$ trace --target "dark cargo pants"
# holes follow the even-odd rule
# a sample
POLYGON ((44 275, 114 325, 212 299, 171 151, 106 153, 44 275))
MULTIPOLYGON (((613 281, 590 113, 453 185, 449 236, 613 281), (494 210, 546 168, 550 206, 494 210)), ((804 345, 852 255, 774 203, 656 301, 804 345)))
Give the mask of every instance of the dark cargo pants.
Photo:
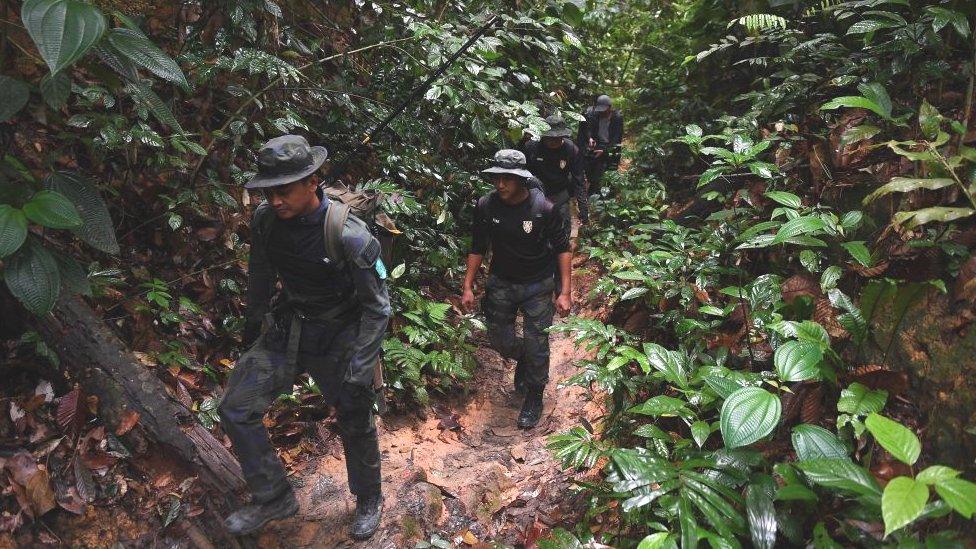
POLYGON ((275 398, 280 394, 291 391, 298 372, 308 372, 319 386, 328 403, 336 406, 339 432, 343 444, 349 484, 352 493, 361 496, 379 493, 381 487, 379 446, 373 411, 374 389, 342 384, 342 380, 353 351, 352 345, 358 331, 358 320, 323 324, 305 322, 302 330, 296 364, 287 365, 286 352, 288 335, 286 330, 268 329, 239 360, 229 379, 225 394, 218 408, 223 428, 230 438, 255 502, 270 501, 289 490, 285 470, 276 454, 263 421, 263 416, 275 398))
POLYGON ((553 301, 554 281, 551 277, 532 283, 512 283, 490 274, 488 278, 483 306, 488 324, 488 334, 492 347, 504 357, 517 360, 516 380, 522 380, 530 388, 543 388, 548 381, 550 350, 547 329, 551 326, 555 310, 553 301), (523 315, 523 337, 516 337, 515 325, 516 317, 520 310, 523 315))

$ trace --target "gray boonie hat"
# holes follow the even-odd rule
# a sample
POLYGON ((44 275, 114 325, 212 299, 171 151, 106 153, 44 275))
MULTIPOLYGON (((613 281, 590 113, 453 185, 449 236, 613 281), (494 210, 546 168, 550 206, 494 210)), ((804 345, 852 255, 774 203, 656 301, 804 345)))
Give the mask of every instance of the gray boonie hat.
POLYGON ((606 95, 601 95, 597 98, 593 108, 594 112, 604 112, 612 107, 612 103, 611 98, 606 95))
POLYGON ((300 180, 312 174, 319 169, 328 157, 328 153, 325 147, 318 146, 310 147, 306 139, 298 135, 284 135, 270 140, 262 146, 258 154, 258 174, 245 184, 245 189, 253 189, 280 186, 300 180))
POLYGON ((534 177, 532 173, 526 169, 526 156, 520 151, 512 149, 501 149, 494 156, 491 167, 482 171, 482 173, 489 174, 512 174, 522 178, 534 177))
POLYGON ((550 127, 550 129, 542 133, 542 138, 551 137, 570 137, 572 134, 565 121, 560 115, 555 114, 548 116, 545 120, 550 127))

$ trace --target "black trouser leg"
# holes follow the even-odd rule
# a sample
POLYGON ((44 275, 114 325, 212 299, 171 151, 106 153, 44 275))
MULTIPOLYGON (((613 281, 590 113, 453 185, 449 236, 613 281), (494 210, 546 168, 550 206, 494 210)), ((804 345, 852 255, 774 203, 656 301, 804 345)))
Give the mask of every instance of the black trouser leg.
POLYGON ((285 471, 271 444, 268 432, 263 422, 263 416, 273 400, 293 379, 293 374, 288 371, 284 354, 267 351, 260 341, 242 356, 230 377, 226 392, 218 407, 223 428, 232 442, 233 448, 240 462, 244 476, 255 502, 259 503, 272 500, 289 490, 285 471))
POLYGON ((343 446, 350 491, 357 496, 367 496, 379 493, 381 489, 381 463, 377 432, 372 406, 375 401, 375 392, 370 388, 359 388, 346 385, 343 391, 352 389, 353 395, 340 395, 337 405, 338 425, 343 446))

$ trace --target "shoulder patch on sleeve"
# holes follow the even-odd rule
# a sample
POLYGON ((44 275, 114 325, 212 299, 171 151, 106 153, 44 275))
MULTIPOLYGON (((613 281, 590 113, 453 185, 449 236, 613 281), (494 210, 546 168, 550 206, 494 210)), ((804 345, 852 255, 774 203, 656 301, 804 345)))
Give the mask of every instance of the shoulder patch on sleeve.
POLYGON ((359 268, 370 268, 375 264, 381 250, 378 240, 372 235, 364 222, 351 214, 347 219, 342 238, 343 245, 348 259, 359 268))

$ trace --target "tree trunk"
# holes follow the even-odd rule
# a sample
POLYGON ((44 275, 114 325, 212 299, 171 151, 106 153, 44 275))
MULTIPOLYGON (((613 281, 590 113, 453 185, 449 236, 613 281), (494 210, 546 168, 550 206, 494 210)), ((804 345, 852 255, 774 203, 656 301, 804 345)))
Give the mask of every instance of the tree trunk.
POLYGON ((58 354, 64 367, 73 374, 85 391, 98 397, 98 415, 114 430, 126 409, 133 409, 140 414, 139 423, 154 441, 171 449, 180 457, 195 466, 201 480, 226 498, 234 499, 245 486, 241 470, 236 458, 196 420, 192 413, 168 394, 164 385, 153 372, 137 361, 135 357, 82 299, 74 297, 60 300, 51 314, 32 321, 37 330, 58 354))

